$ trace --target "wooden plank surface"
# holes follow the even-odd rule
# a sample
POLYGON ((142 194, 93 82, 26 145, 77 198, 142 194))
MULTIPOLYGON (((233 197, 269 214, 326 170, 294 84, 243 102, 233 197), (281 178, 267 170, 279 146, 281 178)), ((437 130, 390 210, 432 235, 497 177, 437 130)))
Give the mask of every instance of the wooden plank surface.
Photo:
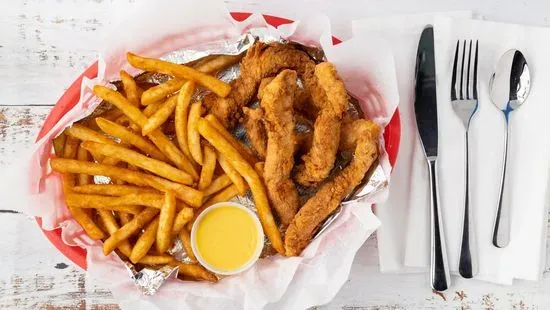
MULTIPOLYGON (((0 105, 0 171, 15 161, 20 153, 31 145, 46 115, 63 91, 94 59, 101 44, 100 31, 107 29, 118 16, 135 5, 140 0, 6 0, 0 2, 0 105)), ((94 285, 79 268, 74 266, 46 240, 31 217, 11 212, 11 207, 3 204, 0 196, 0 309, 118 309, 117 304, 108 290, 94 285)), ((376 240, 374 236, 361 249, 357 255, 350 277, 340 292, 332 302, 316 309, 550 309, 550 280, 547 272, 540 283, 521 282, 514 286, 500 286, 477 281, 455 280, 451 291, 438 295, 427 289, 427 274, 396 275, 378 273, 376 240)), ((342 26, 348 19, 391 12, 420 12, 450 10, 474 10, 496 20, 519 22, 542 25, 549 25, 550 4, 542 1, 523 1, 503 0, 495 1, 453 0, 397 1, 351 1, 325 2, 314 0, 296 6, 295 17, 313 7, 328 14, 338 35, 345 37, 348 30, 342 26)), ((240 12, 254 9, 273 14, 280 11, 280 1, 236 1, 229 1, 229 7, 240 12)), ((285 0, 286 4, 298 2, 285 0)))

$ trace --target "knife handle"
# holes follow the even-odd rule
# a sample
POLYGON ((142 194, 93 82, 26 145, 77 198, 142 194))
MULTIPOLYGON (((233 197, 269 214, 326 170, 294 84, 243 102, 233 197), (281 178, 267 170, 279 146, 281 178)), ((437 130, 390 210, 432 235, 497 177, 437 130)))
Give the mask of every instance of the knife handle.
POLYGON ((430 270, 431 286, 436 291, 445 291, 450 285, 450 276, 448 268, 447 254, 446 249, 442 218, 441 209, 439 205, 438 183, 436 158, 431 156, 428 160, 430 187, 430 194, 431 210, 430 214, 431 234, 431 266, 430 270))

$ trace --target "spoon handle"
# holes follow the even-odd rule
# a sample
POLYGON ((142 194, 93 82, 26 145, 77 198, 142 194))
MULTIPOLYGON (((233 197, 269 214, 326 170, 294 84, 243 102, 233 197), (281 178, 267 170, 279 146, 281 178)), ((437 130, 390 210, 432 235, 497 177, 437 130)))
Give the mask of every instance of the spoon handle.
POLYGON ((476 275, 478 271, 475 234, 475 231, 472 212, 470 208, 470 201, 471 201, 469 181, 469 140, 468 129, 466 129, 465 134, 465 199, 462 236, 461 249, 460 247, 459 270, 460 275, 465 278, 471 278, 476 275))
POLYGON ((507 178, 508 154, 509 135, 510 131, 509 120, 509 112, 505 112, 505 122, 506 128, 505 133, 504 152, 504 156, 499 197, 498 204, 493 233, 493 245, 499 248, 504 248, 510 243, 510 207, 509 190, 506 189, 507 185, 507 178))

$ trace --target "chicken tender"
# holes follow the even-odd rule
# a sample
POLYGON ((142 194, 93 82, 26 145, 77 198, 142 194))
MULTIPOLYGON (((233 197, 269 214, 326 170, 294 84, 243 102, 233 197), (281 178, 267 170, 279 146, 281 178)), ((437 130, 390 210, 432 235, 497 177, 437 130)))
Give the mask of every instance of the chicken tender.
POLYGON ((324 184, 316 194, 308 200, 295 216, 288 228, 285 235, 285 250, 287 256, 295 256, 299 255, 312 239, 320 224, 339 206, 341 201, 355 189, 360 183, 371 166, 378 156, 378 145, 377 143, 380 131, 379 127, 373 123, 366 120, 361 119, 354 122, 349 133, 353 135, 356 142, 356 147, 354 152, 354 156, 350 164, 339 173, 330 181, 324 184))
MULTIPOLYGON (((221 98, 214 94, 210 94, 204 98, 204 103, 210 113, 215 115, 222 123, 227 128, 232 128, 241 117, 242 111, 242 107, 246 106, 252 99, 255 94, 262 79, 268 77, 273 76, 284 69, 292 69, 297 71, 304 83, 304 87, 311 95, 313 101, 317 101, 312 97, 319 98, 319 92, 313 90, 316 88, 315 63, 310 58, 308 54, 298 49, 294 45, 278 43, 264 44, 266 43, 257 42, 248 50, 241 63, 241 72, 238 78, 231 83, 231 91, 227 97, 221 98)), ((322 98, 317 100, 322 103, 322 98)))
POLYGON ((339 77, 335 67, 331 63, 325 62, 316 66, 315 73, 320 88, 324 90, 326 99, 315 121, 312 145, 308 153, 302 156, 304 163, 298 167, 298 171, 296 177, 297 182, 304 186, 315 186, 329 175, 335 161, 340 138, 341 122, 348 105, 348 97, 344 84, 339 77))
POLYGON ((294 217, 297 211, 299 203, 297 191, 295 185, 290 176, 294 163, 295 141, 295 127, 293 111, 293 102, 297 86, 296 82, 297 76, 296 72, 291 70, 285 70, 278 74, 276 78, 267 85, 263 91, 261 106, 264 111, 265 115, 264 121, 268 139, 266 155, 264 167, 264 178, 271 203, 278 215, 283 229, 287 227, 294 217))

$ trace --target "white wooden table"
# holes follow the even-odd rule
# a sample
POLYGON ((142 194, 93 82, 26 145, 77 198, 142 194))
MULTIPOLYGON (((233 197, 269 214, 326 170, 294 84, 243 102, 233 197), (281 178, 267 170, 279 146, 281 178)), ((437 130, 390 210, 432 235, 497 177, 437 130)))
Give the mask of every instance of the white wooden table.
MULTIPOLYGON (((129 9, 139 0, 7 0, 0 0, 0 171, 12 163, 19 153, 31 145, 45 117, 64 90, 96 56, 96 50, 100 41, 98 33, 110 26, 120 10, 129 9)), ((10 211, 10 206, 3 204, 0 197, 0 308, 11 309, 27 308, 32 309, 119 309, 109 290, 93 286, 86 280, 85 273, 65 258, 45 239, 32 218, 10 211)), ((378 273, 376 240, 374 235, 359 251, 349 280, 331 303, 317 308, 327 309, 550 309, 550 279, 547 275, 541 283, 518 283, 512 287, 455 279, 452 290, 441 295, 432 293, 427 287, 427 275, 385 275, 378 273)), ((341 25, 346 20, 386 13, 408 13, 455 10, 472 10, 494 20, 539 25, 549 25, 550 2, 542 0, 493 0, 489 1, 463 0, 382 1, 378 0, 357 1, 343 0, 330 4, 314 1, 300 3, 296 2, 296 16, 313 6, 333 18, 335 33, 344 38, 349 30, 341 25)), ((279 6, 275 2, 251 0, 247 2, 230 1, 229 6, 231 10, 248 11, 252 8, 276 15, 279 6)))

